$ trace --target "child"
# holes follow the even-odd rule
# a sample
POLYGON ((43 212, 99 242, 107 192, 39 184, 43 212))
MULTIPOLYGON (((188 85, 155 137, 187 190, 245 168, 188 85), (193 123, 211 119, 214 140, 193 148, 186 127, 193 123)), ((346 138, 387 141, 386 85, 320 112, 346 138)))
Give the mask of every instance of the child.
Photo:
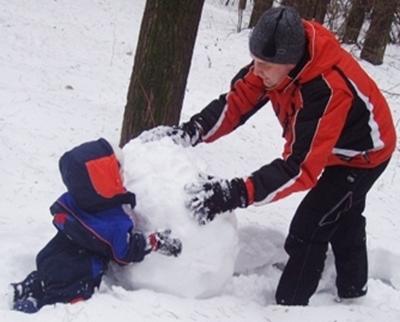
POLYGON ((100 283, 109 262, 113 261, 121 265, 142 261, 146 255, 153 251, 168 256, 178 256, 181 252, 182 246, 180 240, 170 236, 171 230, 159 231, 147 234, 135 230, 135 223, 129 213, 136 206, 135 195, 124 188, 120 174, 120 165, 110 144, 104 139, 85 143, 67 152, 61 157, 59 165, 63 180, 68 190, 49 208, 53 218, 53 223, 57 229, 57 233, 39 253, 36 258, 37 269, 29 274, 21 283, 11 283, 14 291, 13 309, 28 313, 37 312, 42 306, 59 302, 64 303, 73 303, 90 298, 100 283))

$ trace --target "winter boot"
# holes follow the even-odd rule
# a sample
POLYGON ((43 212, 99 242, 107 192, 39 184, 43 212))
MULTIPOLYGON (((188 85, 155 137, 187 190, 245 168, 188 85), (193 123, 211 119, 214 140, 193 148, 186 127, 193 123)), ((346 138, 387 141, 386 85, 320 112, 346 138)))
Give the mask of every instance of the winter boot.
POLYGON ((14 292, 13 297, 13 309, 24 312, 31 313, 36 312, 40 308, 37 301, 43 297, 43 292, 41 282, 38 277, 38 271, 32 271, 22 282, 16 283, 11 283, 14 292))

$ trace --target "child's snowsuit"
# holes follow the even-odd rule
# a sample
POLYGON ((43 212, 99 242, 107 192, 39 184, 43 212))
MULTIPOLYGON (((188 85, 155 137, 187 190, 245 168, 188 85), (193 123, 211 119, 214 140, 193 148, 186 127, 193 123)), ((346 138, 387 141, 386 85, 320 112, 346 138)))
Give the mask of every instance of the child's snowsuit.
POLYGON ((140 232, 136 232, 132 218, 123 211, 122 204, 129 204, 132 209, 135 205, 135 196, 123 187, 119 169, 119 163, 115 156, 111 146, 104 138, 99 140, 85 143, 64 154, 60 160, 60 168, 63 180, 68 190, 50 207, 50 211, 53 216, 53 223, 58 230, 56 235, 39 253, 36 258, 37 270, 29 274, 24 281, 14 284, 14 309, 29 313, 37 312, 43 305, 59 302, 68 303, 90 298, 95 288, 99 286, 108 263, 112 260, 122 265, 143 260, 144 256, 150 251, 146 246, 146 237, 140 232))

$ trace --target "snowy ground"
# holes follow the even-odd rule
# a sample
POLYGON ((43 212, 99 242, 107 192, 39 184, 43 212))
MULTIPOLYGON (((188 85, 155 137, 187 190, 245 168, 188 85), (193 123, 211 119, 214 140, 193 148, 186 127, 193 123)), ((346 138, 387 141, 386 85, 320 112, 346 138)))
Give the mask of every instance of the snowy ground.
MULTIPOLYGON (((319 321, 400 321, 400 215, 399 154, 397 150, 387 171, 374 187, 366 209, 370 266, 369 292, 363 303, 351 305, 338 304, 333 301, 335 294, 332 256, 328 258, 326 270, 320 286, 309 307, 281 307, 274 305, 273 296, 280 272, 270 264, 286 259, 282 247, 290 218, 303 194, 298 194, 276 204, 236 212, 238 223, 239 253, 235 268, 236 273, 219 294, 207 299, 191 299, 144 289, 133 291, 106 281, 90 301, 73 305, 58 305, 44 308, 37 314, 30 316, 8 310, 7 283, 22 279, 34 266, 35 255, 54 233, 47 208, 64 189, 57 168, 57 160, 64 151, 84 141, 103 136, 118 143, 125 100, 145 0, 83 0, 74 2, 63 0, 18 0, 12 1, 0 0, 0 196, 0 321, 104 321, 133 319, 137 321, 319 321)), ((232 8, 226 9, 219 0, 208 0, 205 4, 186 94, 182 120, 186 120, 218 94, 226 90, 235 71, 250 59, 247 48, 248 30, 236 34, 236 13, 232 8)), ((221 177, 246 175, 269 161, 281 152, 280 130, 273 114, 267 107, 234 134, 211 145, 198 147, 192 152, 208 166, 208 171, 221 177)), ((397 124, 400 117, 400 56, 398 47, 390 47, 383 66, 376 67, 363 63, 366 68, 375 78, 382 89, 386 90, 397 124)))

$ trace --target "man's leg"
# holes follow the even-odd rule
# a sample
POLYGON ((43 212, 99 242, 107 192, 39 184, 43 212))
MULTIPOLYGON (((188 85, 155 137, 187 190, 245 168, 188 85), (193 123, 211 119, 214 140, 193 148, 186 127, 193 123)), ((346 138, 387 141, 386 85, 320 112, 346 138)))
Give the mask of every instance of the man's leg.
POLYGON ((366 200, 366 195, 386 167, 388 162, 372 169, 357 169, 353 173, 355 184, 355 188, 352 207, 342 218, 339 226, 331 240, 332 249, 334 253, 337 277, 336 283, 338 291, 339 298, 353 298, 365 295, 367 291, 368 269, 366 235, 365 227, 366 225, 366 219, 362 214, 365 208, 366 200))
POLYGON ((388 161, 373 169, 358 169, 342 167, 331 167, 327 168, 317 184, 306 196, 298 208, 292 221, 285 248, 289 255, 289 260, 280 280, 276 295, 277 304, 298 305, 307 305, 309 299, 316 290, 323 269, 326 251, 328 242, 332 241, 335 255, 338 278, 337 282, 339 291, 339 296, 348 297, 365 294, 365 283, 367 279, 367 258, 365 236, 365 218, 361 215, 364 209, 366 195, 376 180, 387 166, 388 161), (357 259, 349 260, 348 248, 357 259), (358 281, 354 283, 354 278, 356 274, 361 274, 358 281), (356 284, 358 289, 350 292, 356 284))
POLYGON ((365 295, 367 291, 368 268, 365 223, 366 224, 365 217, 361 215, 364 209, 365 201, 361 201, 352 208, 350 212, 346 214, 331 240, 332 249, 334 253, 337 276, 336 283, 338 291, 339 298, 352 298, 365 295))
POLYGON ((310 298, 317 288, 324 266, 328 244, 331 238, 338 226, 341 216, 351 207, 353 182, 347 180, 347 175, 348 169, 343 167, 331 167, 326 169, 315 187, 308 193, 299 206, 291 223, 288 236, 285 245, 285 249, 289 256, 289 258, 279 282, 276 294, 276 300, 278 304, 289 305, 307 305, 310 298))

